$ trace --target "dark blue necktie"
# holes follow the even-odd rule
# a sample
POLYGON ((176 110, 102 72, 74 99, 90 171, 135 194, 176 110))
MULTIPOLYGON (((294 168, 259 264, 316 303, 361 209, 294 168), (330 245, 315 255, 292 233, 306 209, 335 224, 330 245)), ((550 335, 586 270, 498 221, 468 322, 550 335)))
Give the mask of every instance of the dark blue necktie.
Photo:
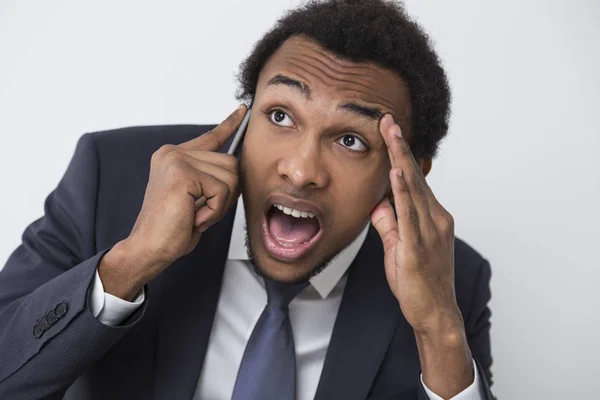
POLYGON ((232 400, 293 400, 295 396, 296 368, 294 340, 290 322, 288 306, 292 299, 306 287, 309 283, 288 284, 275 281, 265 278, 265 283, 268 299, 267 304, 254 328, 245 349, 235 384, 232 400))

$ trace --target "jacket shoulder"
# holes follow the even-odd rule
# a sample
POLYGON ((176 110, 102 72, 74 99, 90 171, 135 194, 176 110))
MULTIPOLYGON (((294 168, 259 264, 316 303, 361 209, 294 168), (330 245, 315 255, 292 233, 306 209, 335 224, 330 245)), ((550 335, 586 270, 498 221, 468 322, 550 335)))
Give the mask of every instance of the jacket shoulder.
POLYGON ((475 268, 486 260, 481 254, 465 241, 457 237, 455 240, 455 264, 461 266, 461 268, 471 269, 475 268))
POLYGON ((489 291, 489 281, 491 277, 491 270, 488 261, 476 250, 462 239, 456 238, 455 241, 455 289, 458 304, 462 311, 464 316, 468 316, 474 299, 478 296, 481 290, 489 291))
POLYGON ((134 225, 142 204, 149 177, 152 154, 165 144, 179 144, 199 136, 213 128, 213 125, 166 125, 164 126, 138 126, 90 133, 85 135, 89 151, 96 160, 97 175, 96 186, 97 197, 95 206, 96 234, 96 246, 101 249, 111 246, 128 235, 134 225))
POLYGON ((113 158, 119 158, 120 155, 126 157, 132 157, 151 154, 163 145, 168 144, 179 144, 192 139, 205 133, 216 126, 214 125, 159 125, 155 126, 137 126, 94 132, 90 134, 93 138, 98 150, 99 157, 109 154, 113 158))

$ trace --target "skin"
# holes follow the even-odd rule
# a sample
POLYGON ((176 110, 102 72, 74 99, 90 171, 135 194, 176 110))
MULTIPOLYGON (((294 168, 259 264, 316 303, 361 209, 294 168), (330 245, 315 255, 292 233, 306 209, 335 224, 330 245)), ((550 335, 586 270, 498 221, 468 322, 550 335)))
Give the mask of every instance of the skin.
POLYGON ((235 157, 216 152, 235 131, 244 114, 244 108, 237 110, 211 132, 177 146, 165 145, 153 155, 149 181, 141 211, 128 238, 116 244, 101 260, 98 270, 106 292, 130 301, 140 289, 177 259, 191 251, 207 228, 220 220, 242 191, 244 197, 249 239, 256 266, 263 274, 278 280, 292 282, 307 276, 351 242, 369 220, 375 226, 383 242, 387 280, 403 314, 414 330, 424 381, 431 390, 445 398, 454 396, 473 382, 472 360, 454 290, 454 232, 452 216, 439 204, 425 178, 431 168, 431 159, 414 160, 410 148, 410 94, 403 80, 393 72, 373 64, 343 61, 306 37, 292 37, 283 44, 261 71, 239 166, 235 157), (293 262, 285 262, 270 256, 261 239, 260 224, 266 210, 267 198, 273 192, 315 202, 323 209, 322 239, 303 257, 293 262), (194 201, 202 197, 207 198, 206 205, 197 211, 194 201), (361 106, 364 113, 355 112, 361 106))
MULTIPOLYGON (((404 118, 410 114, 409 93, 404 83, 395 73, 372 65, 358 64, 341 60, 311 41, 301 38, 293 38, 284 43, 265 66, 259 77, 252 115, 244 142, 240 169, 242 173, 240 178, 247 219, 248 233, 255 262, 263 274, 281 281, 296 281, 311 274, 313 270, 348 245, 369 221, 371 211, 390 190, 390 184, 387 174, 390 164, 386 145, 378 130, 379 118, 371 118, 346 110, 340 110, 341 105, 351 102, 404 118), (261 223, 268 194, 281 193, 317 203, 324 211, 321 228, 323 237, 304 258, 292 263, 279 261, 268 254, 261 237, 261 223), (344 137, 352 135, 364 142, 366 150, 358 154, 342 144, 344 137), (268 84, 279 75, 299 81, 311 95, 289 84, 268 84), (273 121, 275 109, 285 113, 284 120, 278 124, 273 121)), ((355 143, 351 149, 362 149, 361 144, 355 143)))

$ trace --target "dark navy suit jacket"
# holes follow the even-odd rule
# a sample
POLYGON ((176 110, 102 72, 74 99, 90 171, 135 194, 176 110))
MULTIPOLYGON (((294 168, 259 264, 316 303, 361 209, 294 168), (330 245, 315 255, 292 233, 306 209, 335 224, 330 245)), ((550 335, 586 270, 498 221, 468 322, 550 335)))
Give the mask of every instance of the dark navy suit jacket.
MULTIPOLYGON (((231 208, 224 219, 206 232, 193 252, 177 261, 146 286, 146 300, 142 307, 118 327, 105 326, 91 314, 89 302, 89 287, 100 259, 117 242, 128 236, 141 207, 148 178, 151 154, 164 144, 178 144, 204 133, 214 126, 158 126, 130 128, 84 135, 79 141, 75 153, 63 178, 45 202, 45 215, 26 228, 20 245, 0 272, 0 399, 190 399, 197 384, 214 318, 231 232, 235 207, 231 208)), ((427 399, 419 379, 420 367, 414 335, 388 285, 384 274, 382 245, 376 231, 371 227, 365 242, 349 270, 347 284, 335 324, 315 399, 427 399)), ((458 238, 455 247, 456 295, 465 323, 469 343, 485 387, 485 398, 490 399, 491 372, 489 290, 490 266, 486 260, 458 238)))

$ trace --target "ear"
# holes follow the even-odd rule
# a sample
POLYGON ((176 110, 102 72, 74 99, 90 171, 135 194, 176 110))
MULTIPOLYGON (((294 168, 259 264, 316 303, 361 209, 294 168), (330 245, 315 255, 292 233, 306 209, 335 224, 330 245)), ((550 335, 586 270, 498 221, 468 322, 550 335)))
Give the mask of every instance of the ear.
POLYGON ((418 160, 417 163, 418 163, 420 167, 424 177, 428 177, 426 176, 430 173, 432 166, 432 158, 430 157, 426 157, 418 160))

